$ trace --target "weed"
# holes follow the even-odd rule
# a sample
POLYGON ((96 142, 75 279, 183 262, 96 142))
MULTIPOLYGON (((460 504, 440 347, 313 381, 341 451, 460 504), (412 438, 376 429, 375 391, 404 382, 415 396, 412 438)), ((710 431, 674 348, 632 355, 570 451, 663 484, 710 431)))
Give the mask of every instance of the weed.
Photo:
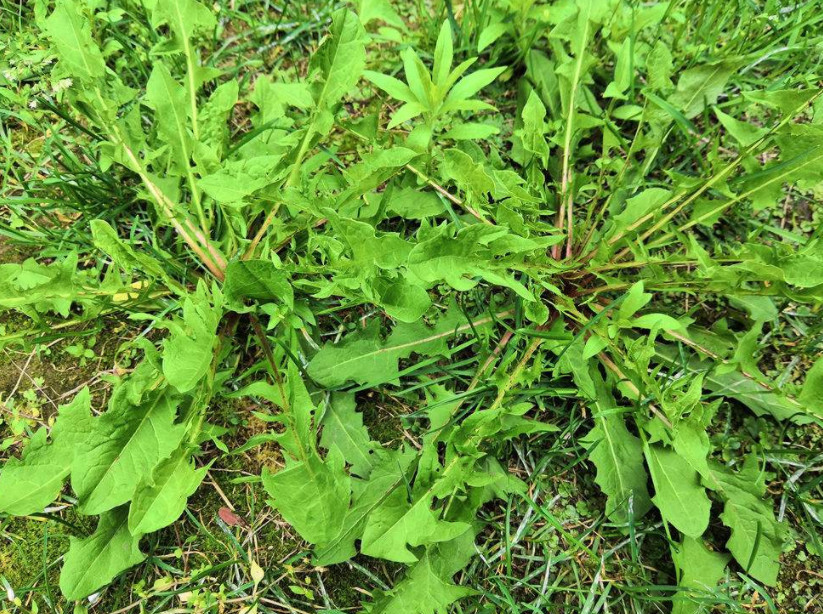
POLYGON ((3 9, 12 44, 2 72, 2 234, 25 252, 0 264, 0 309, 21 318, 1 336, 4 345, 94 371, 43 420, 38 393, 15 385, 4 401, 6 460, 0 473, 0 509, 5 537, 18 550, 0 550, 4 564, 42 547, 44 569, 2 575, 17 608, 85 600, 122 612, 146 603, 151 610, 342 611, 387 612, 699 611, 794 608, 811 587, 798 580, 809 557, 820 557, 819 427, 823 419, 820 309, 823 285, 823 240, 819 236, 823 100, 817 81, 820 19, 813 2, 792 7, 691 1, 659 3, 584 0, 442 3, 432 13, 422 4, 364 0, 356 6, 134 1, 46 0, 3 9), (52 547, 64 552, 56 594, 52 547), (53 521, 70 542, 48 546, 53 521), (102 370, 100 343, 114 353, 114 366, 102 370), (795 552, 796 563, 780 568, 783 552, 795 552), (45 527, 42 540, 29 533, 33 521, 45 527))

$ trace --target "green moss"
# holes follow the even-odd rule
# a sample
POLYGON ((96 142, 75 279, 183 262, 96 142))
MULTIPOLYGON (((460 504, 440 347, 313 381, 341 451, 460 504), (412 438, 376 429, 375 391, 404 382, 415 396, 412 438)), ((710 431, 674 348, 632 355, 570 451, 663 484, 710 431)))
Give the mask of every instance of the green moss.
POLYGON ((21 518, 7 517, 0 522, 0 572, 7 580, 17 596, 24 600, 27 593, 33 593, 33 598, 43 605, 37 596, 58 596, 59 561, 68 549, 70 535, 83 536, 94 530, 94 518, 78 516, 70 507, 60 513, 55 519, 44 519, 29 517, 21 518))

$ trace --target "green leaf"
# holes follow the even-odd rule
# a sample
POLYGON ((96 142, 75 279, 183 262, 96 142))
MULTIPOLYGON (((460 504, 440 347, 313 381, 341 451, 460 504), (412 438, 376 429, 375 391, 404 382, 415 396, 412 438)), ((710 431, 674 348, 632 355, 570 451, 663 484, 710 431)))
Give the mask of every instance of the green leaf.
POLYGON ((365 78, 394 98, 401 101, 409 103, 416 103, 417 99, 407 84, 393 77, 373 71, 368 70, 363 73, 365 78))
POLYGON ((33 317, 50 311, 68 317, 72 305, 78 301, 80 285, 84 280, 82 275, 77 269, 78 259, 76 253, 71 252, 62 260, 44 266, 29 258, 21 264, 8 263, 0 265, 0 312, 11 309, 17 309, 33 317))
POLYGON ((180 172, 190 172, 189 169, 194 141, 193 136, 189 129, 187 114, 187 91, 171 75, 167 67, 162 62, 156 62, 146 86, 146 101, 155 113, 155 122, 160 138, 168 145, 172 155, 172 159, 180 172))
POLYGON ((492 191, 495 187, 493 179, 486 171, 483 164, 475 162, 470 156, 458 149, 447 149, 444 154, 442 170, 445 177, 455 182, 463 189, 477 195, 483 195, 492 191))
MULTIPOLYGON (((444 521, 439 518, 439 511, 432 509, 433 501, 439 483, 437 483, 411 502, 406 489, 397 488, 392 492, 371 513, 367 518, 362 539, 361 552, 370 556, 406 563, 414 563, 419 559, 407 548, 450 540, 468 531, 470 527, 468 523, 444 521)), ((457 461, 453 461, 443 472, 442 480, 452 480, 463 469, 457 461)))
MULTIPOLYGON (((470 290, 478 284, 481 278, 494 285, 510 288, 519 296, 528 301, 533 301, 534 297, 509 271, 509 264, 516 268, 516 257, 509 262, 495 258, 498 254, 494 254, 495 241, 500 241, 501 249, 508 251, 506 243, 511 236, 505 228, 477 224, 463 228, 455 234, 453 226, 444 224, 431 232, 412 249, 409 255, 407 267, 410 273, 428 288, 443 281, 458 291, 470 290)), ((517 250, 528 251, 540 249, 544 244, 526 239, 517 250)))
POLYGON ((376 602, 372 610, 373 614, 439 614, 447 612, 448 606, 460 599, 474 593, 472 589, 453 584, 448 567, 445 571, 441 568, 446 567, 434 553, 427 551, 408 573, 401 583, 387 595, 378 594, 376 602))
POLYGON ((225 298, 229 301, 241 301, 247 298, 262 302, 279 301, 289 306, 293 305, 294 296, 292 286, 286 274, 278 269, 273 262, 266 260, 231 261, 226 268, 224 287, 225 298))
POLYGON ((167 0, 154 2, 153 22, 156 27, 166 22, 175 36, 175 42, 180 50, 191 42, 198 33, 211 30, 217 26, 217 20, 215 15, 206 5, 195 0, 167 0))
POLYGON ((51 432, 51 443, 47 441, 48 433, 44 426, 38 429, 29 441, 20 459, 12 458, 6 461, 0 474, 0 511, 15 515, 27 515, 41 511, 59 496, 64 480, 68 477, 75 454, 88 435, 92 422, 90 411, 90 396, 88 388, 84 388, 70 403, 59 408, 58 417, 51 432))
POLYGON ((385 309, 387 315, 406 323, 411 323, 420 319, 428 310, 432 303, 427 291, 422 287, 403 277, 392 280, 384 277, 378 277, 372 281, 371 286, 378 296, 378 304, 385 309))
POLYGON ((347 8, 341 8, 332 15, 332 22, 328 36, 312 57, 309 66, 309 73, 315 80, 312 89, 316 110, 307 129, 307 136, 315 133, 326 134, 331 129, 332 121, 330 111, 357 82, 362 74, 365 64, 365 48, 366 34, 356 14, 347 8))
POLYGON ((545 121, 546 109, 536 91, 532 90, 522 110, 521 115, 523 122, 523 127, 516 132, 522 143, 525 150, 538 158, 544 166, 548 163, 549 148, 546 136, 548 129, 545 121))
POLYGON ((452 31, 448 20, 445 20, 441 27, 434 52, 434 59, 432 73, 432 78, 435 85, 440 88, 444 87, 448 78, 453 59, 452 31))
MULTIPOLYGON (((714 393, 734 399, 742 403, 758 416, 769 415, 778 420, 791 420, 798 423, 810 422, 809 409, 778 390, 738 371, 730 371, 718 372, 713 362, 692 357, 684 365, 691 373, 703 373, 705 386, 714 393)), ((656 357, 663 362, 677 368, 684 367, 677 348, 658 342, 655 346, 656 357)))
POLYGON ((128 388, 122 384, 112 397, 108 411, 94 420, 86 442, 78 452, 71 469, 71 485, 81 503, 77 509, 84 514, 98 514, 128 502, 140 482, 150 477, 156 465, 171 454, 179 444, 184 434, 184 426, 173 424, 179 399, 162 389, 148 393, 140 404, 132 404, 128 399, 128 388))
POLYGON ((362 415, 356 411, 356 404, 354 394, 336 392, 331 394, 328 406, 321 423, 323 430, 319 445, 329 450, 335 445, 342 454, 344 459, 351 467, 351 473, 364 478, 368 477, 377 460, 375 455, 380 446, 375 442, 371 441, 367 430, 363 424, 362 415))
POLYGON ((607 233, 606 237, 622 236, 634 224, 648 214, 657 210, 673 195, 670 190, 655 187, 649 188, 626 200, 623 210, 612 218, 614 224, 607 233))
POLYGON ((415 458, 415 454, 410 450, 402 448, 393 450, 383 449, 374 453, 377 457, 367 480, 352 477, 352 503, 343 520, 338 532, 326 542, 319 544, 315 551, 316 564, 324 566, 342 562, 356 555, 355 540, 362 538, 367 518, 379 506, 398 488, 406 488, 409 478, 407 474, 410 465, 415 458))
POLYGON ((818 358, 806 375, 802 388, 798 397, 798 402, 811 413, 819 417, 823 418, 823 358, 818 358))
POLYGON ((697 597, 710 597, 719 581, 724 577, 725 569, 730 559, 729 555, 711 551, 706 547, 702 540, 684 537, 682 544, 672 544, 672 557, 679 572, 680 579, 678 585, 683 591, 676 594, 673 598, 673 605, 672 614, 693 614, 708 613, 711 607, 708 603, 704 605, 697 601, 690 600, 690 595, 697 597))
MULTIPOLYGON (((818 240, 806 246, 798 252, 781 259, 779 263, 782 269, 784 278, 786 282, 800 288, 811 288, 823 284, 823 240, 818 240)), ((823 148, 819 151, 823 154, 823 148)))
POLYGON ((499 133, 499 129, 493 125, 478 123, 459 123, 443 133, 443 138, 458 140, 473 140, 477 141, 489 138, 491 136, 499 133))
POLYGON ((71 536, 69 550, 65 556, 59 582, 61 591, 67 600, 78 600, 86 597, 108 583, 123 571, 143 561, 145 556, 139 549, 140 535, 131 535, 128 530, 128 515, 124 506, 105 513, 101 516, 96 530, 92 535, 81 540, 71 536))
POLYGON ((467 100, 482 89, 491 83, 501 74, 506 70, 506 66, 500 67, 478 70, 460 79, 451 89, 445 100, 443 110, 448 110, 451 108, 458 109, 461 101, 467 100))
POLYGON ((197 184, 206 194, 221 203, 232 204, 239 203, 259 190, 276 183, 282 176, 282 170, 278 166, 281 156, 264 155, 245 159, 224 161, 218 170, 200 179, 197 184))
POLYGON ((207 373, 213 359, 213 348, 217 341, 216 330, 222 315, 222 297, 215 295, 215 303, 211 305, 202 284, 196 294, 187 296, 183 303, 183 321, 169 321, 165 324, 171 331, 171 336, 164 341, 162 366, 164 375, 170 384, 182 393, 192 390, 207 373))
POLYGON ((746 458, 741 469, 736 472, 729 468, 714 462, 711 467, 715 480, 720 486, 718 492, 725 503, 723 512, 720 517, 723 523, 731 529, 731 536, 727 543, 728 548, 736 560, 746 572, 759 581, 770 586, 775 586, 780 567, 779 558, 782 551, 785 529, 775 518, 771 502, 762 500, 766 490, 763 473, 758 466, 756 457, 751 455, 746 458))
POLYGON ((649 87, 656 90, 667 89, 673 86, 671 79, 673 71, 673 58, 670 49, 663 41, 658 39, 649 53, 646 62, 649 77, 648 82, 649 87))
POLYGON ((695 67, 682 72, 678 81, 675 92, 668 98, 668 102, 683 113, 686 119, 691 119, 697 116, 708 106, 713 105, 724 90, 729 79, 742 63, 736 59, 731 59, 695 67))
POLYGON ((606 513, 615 523, 627 524, 631 518, 638 519, 645 515, 652 506, 646 484, 648 477, 643 465, 643 455, 641 441, 629 432, 625 424, 625 419, 620 413, 616 413, 617 404, 605 388, 602 379, 596 387, 597 393, 597 412, 595 416, 595 425, 581 441, 589 453, 589 457, 597 469, 595 481, 607 496, 606 513))
POLYGON ((331 447, 325 461, 313 452, 304 460, 290 464, 285 469, 272 474, 265 468, 262 476, 264 485, 271 498, 270 503, 299 534, 302 538, 311 543, 319 543, 331 540, 339 531, 349 507, 351 495, 351 479, 345 470, 343 455, 336 447, 331 447))
POLYGON ((507 32, 510 26, 508 24, 501 22, 496 22, 490 24, 482 30, 478 38, 477 52, 480 53, 507 32))
POLYGON ((422 192, 414 188, 406 188, 392 193, 388 206, 389 211, 394 214, 403 218, 416 220, 439 215, 444 212, 446 209, 440 197, 433 192, 422 192))
POLYGON ((623 42, 617 54, 616 64, 613 81, 608 85, 603 95, 604 98, 615 98, 621 100, 626 100, 625 92, 631 87, 633 68, 633 50, 634 44, 631 38, 627 37, 623 42))
POLYGON ((181 446, 155 468, 150 477, 144 477, 137 486, 129 509, 128 520, 128 529, 132 535, 141 535, 156 531, 172 523, 179 518, 185 509, 187 498, 193 494, 205 476, 207 468, 195 469, 190 450, 185 446, 181 446))
MULTIPOLYGON (((398 361, 415 353, 428 356, 448 353, 447 340, 454 335, 472 328, 467 324, 461 324, 462 316, 452 309, 448 314, 440 318, 434 327, 429 328, 422 322, 398 324, 384 342, 379 336, 379 322, 373 321, 364 329, 347 336, 340 344, 325 344, 308 365, 307 371, 314 381, 327 388, 333 388, 350 381, 371 386, 396 380, 399 374, 398 361)), ((481 328, 491 322, 487 319, 482 322, 475 322, 475 328, 481 328)))
POLYGON ((664 519, 685 535, 692 537, 700 537, 708 527, 711 504, 704 487, 700 485, 698 474, 687 461, 673 451, 658 445, 646 446, 646 456, 656 495, 651 499, 660 511, 664 519))
POLYGON ((99 47, 93 38, 89 24, 85 18, 81 6, 74 0, 57 0, 53 13, 46 19, 44 30, 56 47, 61 66, 71 77, 85 83, 90 84, 103 78, 106 72, 105 62, 99 47))
POLYGON ((360 0, 358 7, 358 11, 361 17, 361 21, 364 26, 374 20, 379 20, 398 28, 405 29, 405 25, 403 21, 394 9, 389 0, 360 0))
POLYGON ((157 260, 136 250, 126 242, 121 240, 114 229, 104 220, 94 219, 90 223, 94 245, 110 257, 114 263, 130 273, 134 270, 139 270, 153 277, 165 279, 166 275, 157 260))
POLYGON ((654 331, 659 330, 680 330, 686 328, 678 320, 668 315, 660 313, 647 313, 633 319, 631 322, 632 327, 647 329, 654 331))

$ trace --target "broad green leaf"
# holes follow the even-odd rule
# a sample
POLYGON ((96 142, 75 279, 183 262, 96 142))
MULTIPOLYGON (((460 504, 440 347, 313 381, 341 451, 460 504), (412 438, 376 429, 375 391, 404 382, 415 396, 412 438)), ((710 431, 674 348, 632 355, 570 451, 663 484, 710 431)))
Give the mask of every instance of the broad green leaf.
MULTIPOLYGON (((507 244, 508 234, 507 229, 479 224, 466 227, 455 233, 453 226, 444 224, 432 231, 410 251, 407 267, 409 272, 428 288, 444 281, 456 290, 465 291, 474 288, 481 278, 493 285, 511 288, 519 297, 532 302, 535 297, 510 273, 507 260, 494 258, 504 254, 513 244, 507 244), (499 241, 503 254, 495 254, 495 241, 499 241)), ((522 247, 523 251, 537 250, 546 245, 527 239, 522 247)), ((511 268, 516 268, 517 259, 511 258, 511 268)))
POLYGON ((377 232, 373 226, 364 222, 339 216, 329 210, 327 212, 330 220, 342 239, 346 242, 352 255, 352 264, 359 268, 371 268, 375 266, 381 269, 395 270, 406 262, 413 245, 402 238, 396 233, 389 233, 377 232))
POLYGON ((362 24, 365 26, 372 21, 379 20, 396 27, 405 29, 405 25, 403 21, 392 6, 391 0, 359 0, 358 9, 362 24))
POLYGON ((629 36, 623 42, 617 54, 616 63, 613 81, 608 85, 603 95, 604 98, 616 98, 622 100, 626 99, 625 93, 631 85, 633 68, 633 51, 634 43, 629 36))
POLYGON ((217 165, 222 158, 229 139, 228 121, 238 100, 239 86, 236 81, 229 81, 218 86, 211 94, 207 102, 202 106, 198 118, 200 124, 199 139, 195 145, 194 158, 198 165, 202 167, 217 165), (206 158, 205 151, 209 151, 206 158))
POLYGON ((793 113, 821 91, 817 88, 791 88, 789 89, 767 89, 741 92, 745 99, 772 108, 778 109, 782 115, 786 116, 793 113))
POLYGON ((706 106, 713 105, 724 90, 729 79, 741 64, 740 60, 732 59, 727 59, 721 61, 692 68, 681 73, 674 93, 668 98, 668 102, 683 113, 686 119, 692 119, 701 113, 706 106))
POLYGON ((171 330, 171 336, 164 341, 162 366, 164 375, 170 384, 182 393, 192 390, 207 373, 213 358, 213 349, 217 339, 216 332, 222 313, 222 297, 218 294, 214 295, 212 305, 202 283, 197 292, 186 297, 183 303, 183 321, 174 320, 163 324, 171 330))
POLYGON ((330 111, 357 82, 362 74, 365 64, 365 48, 366 34, 356 14, 347 8, 336 10, 332 17, 332 22, 328 36, 311 58, 309 72, 316 80, 311 87, 316 110, 307 129, 307 136, 316 132, 327 134, 331 128, 333 120, 330 111))
POLYGON ((406 474, 415 456, 409 449, 389 450, 384 449, 375 453, 377 458, 367 480, 352 477, 352 503, 343 520, 338 532, 326 542, 319 544, 315 551, 316 564, 324 566, 342 562, 356 555, 355 540, 361 539, 367 518, 379 506, 398 488, 406 489, 409 478, 406 474))
POLYGON ((652 331, 661 330, 680 330, 686 328, 678 320, 668 315, 661 313, 647 313, 633 319, 631 323, 634 327, 652 330, 652 331))
POLYGON ((348 510, 351 496, 351 479, 345 470, 343 455, 336 447, 332 447, 324 460, 312 452, 306 460, 295 462, 274 474, 264 469, 263 483, 270 497, 270 503, 295 529, 303 539, 314 544, 330 541, 338 533, 348 510))
POLYGON ((432 78, 435 85, 440 88, 445 86, 453 60, 453 50, 451 26, 448 20, 445 20, 441 27, 434 52, 434 59, 432 73, 432 78))
POLYGON ((482 30, 478 38, 477 52, 480 53, 502 36, 509 30, 509 24, 498 22, 490 24, 482 30))
POLYGON ((448 607, 456 601, 474 593, 473 589, 454 585, 449 572, 439 569, 444 566, 437 561, 437 555, 427 551, 408 573, 402 582, 392 591, 385 595, 379 594, 373 609, 373 614, 438 614, 446 612, 448 607))
POLYGON ((280 156, 265 155, 246 159, 225 161, 218 170, 200 179, 197 184, 206 194, 221 203, 230 204, 239 203, 259 190, 275 183, 282 177, 282 171, 279 167, 280 156))
POLYGON ((478 196, 491 192, 495 187, 493 179, 486 171, 483 164, 475 162, 470 156, 458 149, 447 149, 445 153, 441 172, 445 178, 452 180, 462 189, 478 196))
POLYGON ((127 398, 128 390, 124 384, 112 396, 108 412, 94 419, 86 441, 72 463, 71 484, 80 502, 78 509, 83 514, 99 514, 130 501, 137 486, 142 480, 149 478, 157 465, 177 448, 184 434, 184 426, 173 424, 179 400, 163 388, 149 393, 139 405, 132 404, 127 398))
POLYGON ((106 221, 97 219, 90 222, 94 245, 106 254, 119 266, 129 273, 136 269, 153 277, 163 279, 167 276, 156 259, 138 251, 126 242, 120 239, 115 230, 106 221))
MULTIPOLYGON (((462 522, 451 522, 438 519, 439 511, 432 509, 434 493, 431 488, 414 501, 410 501, 406 489, 397 488, 368 516, 364 530, 361 547, 362 554, 398 562, 413 563, 419 559, 408 548, 452 539, 469 530, 470 525, 462 522)), ((452 463, 452 471, 460 471, 458 464, 452 463)), ((448 467, 444 474, 450 470, 448 467)))
POLYGON ((45 22, 45 31, 55 46, 62 68, 73 78, 87 84, 91 84, 103 78, 106 72, 105 61, 98 45, 92 36, 89 24, 80 5, 74 0, 58 0, 52 13, 45 22))
POLYGON ((268 76, 264 75, 255 80, 254 88, 249 97, 249 101, 255 104, 260 112, 257 118, 259 125, 269 125, 284 117, 289 106, 305 110, 310 109, 314 106, 314 98, 307 82, 290 82, 272 81, 268 76))
MULTIPOLYGON (((716 394, 732 398, 742 403, 758 416, 769 415, 778 420, 791 420, 798 423, 810 422, 809 409, 784 393, 737 371, 718 372, 713 363, 708 360, 703 360, 692 356, 685 365, 691 373, 705 373, 704 386, 716 394)), ((657 342, 655 346, 656 359, 679 369, 683 366, 676 347, 657 342)))
POLYGON ((530 94, 521 112, 523 127, 515 133, 520 138, 525 150, 538 158, 544 166, 548 163, 549 147, 546 137, 548 130, 545 120, 546 114, 546 108, 540 100, 539 95, 533 90, 530 94))
POLYGON ((65 556, 59 582, 61 593, 70 601, 83 599, 108 583, 123 571, 143 561, 145 556, 139 549, 140 535, 131 535, 128 530, 128 515, 124 506, 102 514, 97 527, 92 535, 84 539, 70 538, 70 548, 65 556))
POLYGON ((376 86, 394 98, 401 101, 409 103, 416 103, 417 99, 407 84, 391 76, 368 70, 363 72, 365 77, 376 86))
POLYGON ((727 547, 741 567, 754 578, 767 585, 772 586, 776 585, 779 568, 779 558, 782 551, 785 530, 784 526, 775 519, 772 502, 763 500, 766 489, 763 473, 759 467, 756 457, 752 455, 747 457, 741 469, 736 472, 729 468, 714 462, 711 467, 716 483, 720 484, 718 492, 725 503, 723 512, 720 517, 723 523, 731 529, 731 536, 727 543, 727 547))
POLYGON ((224 287, 225 296, 228 301, 241 301, 246 298, 262 302, 278 301, 292 307, 294 298, 292 286, 286 274, 279 270, 270 260, 242 260, 230 262, 226 269, 224 287))
POLYGON ((729 134, 744 147, 748 147, 764 136, 767 130, 751 123, 738 120, 715 108, 714 112, 720 122, 729 134))
POLYGON ((199 126, 197 92, 205 82, 220 74, 218 70, 201 66, 198 53, 193 44, 195 37, 201 33, 211 33, 217 25, 216 16, 207 6, 195 0, 162 0, 155 3, 152 15, 152 20, 156 26, 163 23, 167 23, 173 35, 172 40, 164 42, 158 49, 165 52, 172 51, 182 52, 186 60, 186 83, 187 113, 192 120, 194 138, 199 138, 199 126))
POLYGON ((326 108, 338 102, 348 90, 352 88, 360 77, 365 63, 365 53, 364 44, 366 37, 357 15, 352 10, 341 9, 333 14, 331 27, 328 37, 324 43, 311 58, 310 72, 318 71, 324 79, 315 91, 315 102, 319 108, 326 108))
POLYGON ((44 426, 37 430, 28 443, 20 459, 12 457, 5 462, 0 473, 0 511, 15 515, 27 515, 41 511, 58 497, 66 477, 68 477, 75 454, 88 435, 92 422, 90 411, 90 397, 88 388, 84 388, 69 404, 61 406, 50 436, 51 442, 46 441, 49 436, 44 426))
POLYGON ((703 411, 703 407, 699 407, 687 419, 682 419, 676 424, 672 438, 672 445, 676 453, 682 458, 705 480, 710 483, 714 480, 708 464, 708 459, 711 449, 711 445, 704 421, 698 419, 698 413, 703 411))
POLYGON ((621 236, 634 224, 648 214, 657 210, 672 196, 672 192, 666 189, 653 187, 649 188, 626 200, 623 210, 612 218, 614 223, 606 236, 608 237, 621 236))
POLYGON ((493 125, 478 123, 467 123, 459 123, 443 133, 443 138, 458 140, 468 140, 477 141, 489 138, 491 136, 499 133, 499 129, 493 125))
POLYGON ((181 446, 155 468, 150 477, 145 477, 137 486, 128 512, 128 529, 132 535, 141 535, 156 531, 174 522, 184 511, 187 498, 193 494, 205 476, 207 468, 195 469, 190 450, 185 446, 181 446))
POLYGON ((601 381, 597 388, 597 413, 595 417, 595 427, 581 440, 589 452, 589 457, 597 469, 595 481, 607 496, 606 514, 617 523, 626 524, 632 519, 638 519, 645 515, 652 506, 646 484, 648 479, 643 463, 642 442, 629 432, 625 424, 625 418, 617 411, 617 405, 601 381))
POLYGON ((691 594, 698 598, 704 595, 710 596, 717 584, 723 577, 730 558, 727 554, 710 551, 701 540, 688 537, 684 537, 682 543, 672 545, 672 556, 679 573, 679 587, 684 590, 674 595, 672 614, 693 614, 708 613, 712 607, 707 603, 702 605, 700 601, 690 599, 691 594))
POLYGON ((0 312, 15 308, 32 317, 51 311, 67 318, 73 304, 77 302, 81 284, 83 280, 82 274, 77 270, 78 258, 76 253, 71 252, 62 260, 46 265, 40 264, 29 258, 21 264, 9 263, 0 265, 0 312))
POLYGON ((392 118, 387 127, 389 130, 424 113, 426 108, 418 102, 404 104, 396 111, 392 114, 392 118))
POLYGON ((440 197, 435 192, 423 192, 413 188, 405 188, 391 194, 391 196, 388 206, 389 211, 396 215, 400 216, 407 219, 423 219, 442 214, 446 209, 440 197))
POLYGON ((481 69, 473 72, 459 80, 451 89, 448 94, 444 103, 444 108, 447 109, 451 106, 457 108, 459 102, 467 100, 496 79, 501 74, 506 70, 506 66, 493 68, 481 69))
POLYGON ((784 278, 786 282, 800 288, 811 288, 816 286, 823 285, 823 240, 819 240, 808 245, 796 253, 781 259, 779 263, 782 269, 784 278))
POLYGON ((217 21, 213 12, 204 4, 195 0, 159 0, 152 4, 154 8, 153 19, 155 26, 166 23, 175 35, 175 41, 181 51, 184 45, 189 45, 198 33, 208 31, 216 27, 217 21))
POLYGON ((376 452, 380 447, 376 442, 371 441, 367 430, 363 424, 363 416, 356 411, 356 403, 354 394, 336 392, 331 394, 328 406, 321 422, 323 429, 320 445, 328 450, 335 446, 339 449, 345 460, 351 467, 351 473, 366 479, 377 461, 376 452))
POLYGON ((394 280, 383 277, 377 277, 371 281, 371 287, 377 294, 377 302, 385 311, 391 317, 406 323, 416 322, 427 312, 432 303, 428 293, 422 286, 416 284, 404 277, 400 277, 394 280))
POLYGON ((529 403, 518 403, 493 409, 477 410, 465 419, 459 429, 466 433, 468 437, 479 437, 504 441, 524 435, 531 435, 536 433, 555 432, 561 429, 555 425, 530 418, 523 417, 524 414, 533 409, 533 405, 529 403))
POLYGON ((823 418, 823 358, 818 358, 811 368, 807 371, 803 385, 798 398, 798 403, 811 413, 819 417, 823 418))
POLYGON ((646 59, 646 64, 648 72, 648 84, 650 88, 657 90, 667 89, 673 86, 671 79, 673 72, 673 59, 670 48, 663 41, 658 39, 655 43, 646 59))
POLYGON ((646 456, 655 492, 652 501, 659 509, 664 519, 685 535, 691 537, 700 537, 708 527, 711 504, 704 487, 700 485, 699 476, 686 460, 673 451, 658 445, 654 445, 646 447, 646 456))
MULTIPOLYGON (((372 386, 396 380, 399 374, 398 361, 403 358, 407 358, 413 353, 428 355, 446 354, 448 350, 447 341, 457 333, 465 332, 472 327, 463 323, 461 315, 453 309, 440 319, 435 326, 430 328, 420 321, 410 324, 398 324, 385 341, 379 339, 379 322, 373 321, 364 329, 347 336, 341 343, 324 345, 307 366, 308 374, 319 384, 327 388, 334 388, 348 381, 372 386)), ((490 321, 475 323, 475 328, 481 328, 490 321)))
POLYGON ((172 158, 179 172, 189 172, 191 158, 194 142, 193 136, 189 128, 187 113, 187 94, 183 86, 178 83, 171 75, 167 67, 161 62, 156 62, 146 86, 146 100, 155 113, 155 124, 161 138, 169 147, 172 154, 172 158))
POLYGON ((405 77, 409 88, 415 97, 417 101, 425 107, 427 111, 431 112, 433 85, 429 71, 412 48, 411 47, 404 49, 401 53, 401 57, 403 61, 405 77))

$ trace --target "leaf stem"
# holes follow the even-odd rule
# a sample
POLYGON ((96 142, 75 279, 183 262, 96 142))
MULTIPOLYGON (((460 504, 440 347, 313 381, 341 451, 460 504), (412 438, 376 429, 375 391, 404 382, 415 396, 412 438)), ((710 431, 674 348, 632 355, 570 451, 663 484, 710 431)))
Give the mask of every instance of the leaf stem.
POLYGON ((406 164, 405 167, 424 181, 451 202, 465 210, 479 221, 485 224, 495 226, 494 222, 490 221, 475 209, 460 199, 453 195, 423 172, 409 164, 406 164))

